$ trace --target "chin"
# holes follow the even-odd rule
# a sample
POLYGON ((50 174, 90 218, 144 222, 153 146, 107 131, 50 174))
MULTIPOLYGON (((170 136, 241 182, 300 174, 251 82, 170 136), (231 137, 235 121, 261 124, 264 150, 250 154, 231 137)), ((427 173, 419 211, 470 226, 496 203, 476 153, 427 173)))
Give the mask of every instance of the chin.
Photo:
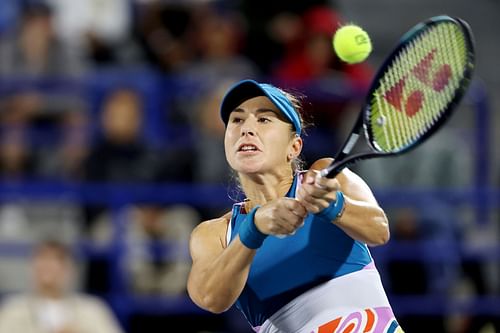
POLYGON ((241 162, 243 163, 238 163, 238 164, 235 169, 238 173, 247 174, 255 174, 263 171, 263 165, 260 163, 247 163, 241 162))

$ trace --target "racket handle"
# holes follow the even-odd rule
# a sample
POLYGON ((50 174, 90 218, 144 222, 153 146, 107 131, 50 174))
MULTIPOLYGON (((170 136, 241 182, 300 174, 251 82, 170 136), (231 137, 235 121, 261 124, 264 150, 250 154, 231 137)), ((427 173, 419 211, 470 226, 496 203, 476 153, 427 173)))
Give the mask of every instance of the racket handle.
POLYGON ((334 167, 334 164, 331 165, 323 169, 318 173, 318 177, 321 177, 334 178, 342 169, 343 168, 339 169, 334 167))

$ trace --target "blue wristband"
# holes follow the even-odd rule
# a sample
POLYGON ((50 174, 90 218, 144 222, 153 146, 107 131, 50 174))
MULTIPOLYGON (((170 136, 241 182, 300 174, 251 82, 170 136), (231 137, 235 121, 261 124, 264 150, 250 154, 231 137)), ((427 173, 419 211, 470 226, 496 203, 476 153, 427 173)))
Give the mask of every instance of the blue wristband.
POLYGON ((335 220, 341 216, 343 212, 345 204, 344 194, 340 191, 336 191, 336 201, 331 203, 329 206, 320 212, 315 214, 317 216, 325 219, 329 222, 331 222, 335 220))
POLYGON ((255 225, 254 218, 256 210, 261 206, 257 205, 248 213, 244 223, 241 224, 239 228, 239 237, 242 244, 248 248, 253 249, 258 249, 262 244, 268 235, 265 234, 259 231, 255 225))

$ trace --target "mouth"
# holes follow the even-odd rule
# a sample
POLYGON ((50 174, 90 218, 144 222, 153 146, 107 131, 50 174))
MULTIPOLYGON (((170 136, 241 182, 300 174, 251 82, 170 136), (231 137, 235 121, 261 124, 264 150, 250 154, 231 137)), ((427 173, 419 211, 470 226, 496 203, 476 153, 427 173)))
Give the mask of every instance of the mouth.
POLYGON ((241 144, 238 148, 237 152, 247 153, 258 152, 261 150, 255 145, 253 144, 244 143, 246 144, 241 144))

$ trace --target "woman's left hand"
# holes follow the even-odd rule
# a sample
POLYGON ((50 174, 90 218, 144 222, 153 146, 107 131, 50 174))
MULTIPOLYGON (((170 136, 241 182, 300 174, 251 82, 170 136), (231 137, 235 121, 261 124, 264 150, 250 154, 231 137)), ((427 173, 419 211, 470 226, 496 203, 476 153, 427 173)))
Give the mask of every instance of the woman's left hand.
POLYGON ((306 208, 308 212, 315 214, 320 212, 329 206, 329 205, 336 200, 336 194, 340 189, 340 184, 335 178, 319 177, 319 171, 315 170, 309 170, 304 176, 303 181, 297 192, 297 200, 306 208))

